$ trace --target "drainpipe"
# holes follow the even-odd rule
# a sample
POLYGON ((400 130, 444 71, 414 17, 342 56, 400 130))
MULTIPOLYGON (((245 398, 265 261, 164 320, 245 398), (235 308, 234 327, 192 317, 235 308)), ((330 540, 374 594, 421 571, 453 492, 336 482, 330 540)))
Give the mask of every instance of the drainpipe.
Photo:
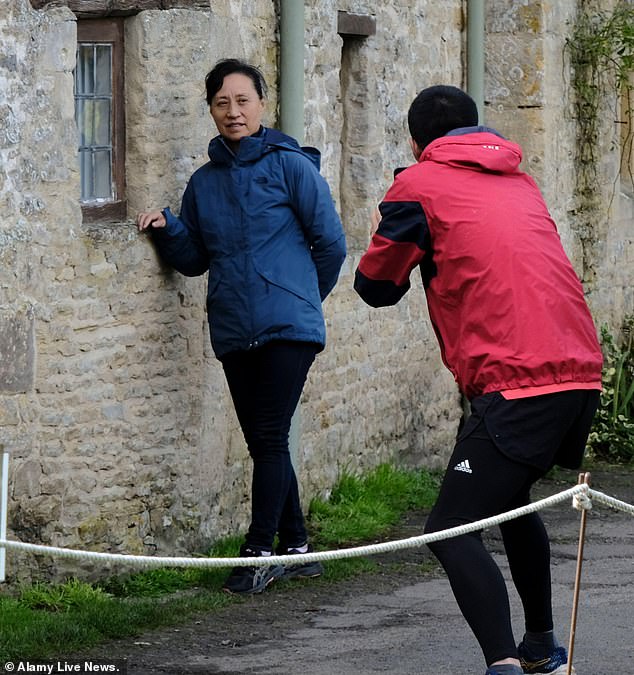
POLYGON ((280 117, 280 130, 295 138, 301 145, 304 137, 304 5, 303 0, 281 0, 280 31, 280 86, 279 95, 280 117))
MULTIPOLYGON (((280 78, 279 93, 280 130, 296 139, 302 145, 304 137, 304 5, 304 0, 280 0, 280 78)), ((297 465, 301 427, 301 413, 299 403, 292 418, 289 436, 289 449, 293 466, 297 465)))
POLYGON ((484 59, 485 13, 484 0, 467 0, 467 91, 477 104, 480 124, 484 124, 484 72, 485 68, 484 59))
MULTIPOLYGON (((485 14, 484 0, 467 0, 467 91, 476 103, 480 125, 485 124, 484 105, 484 73, 485 67, 484 60, 485 14)), ((462 399, 463 418, 465 419, 472 413, 468 399, 463 394, 462 399)))

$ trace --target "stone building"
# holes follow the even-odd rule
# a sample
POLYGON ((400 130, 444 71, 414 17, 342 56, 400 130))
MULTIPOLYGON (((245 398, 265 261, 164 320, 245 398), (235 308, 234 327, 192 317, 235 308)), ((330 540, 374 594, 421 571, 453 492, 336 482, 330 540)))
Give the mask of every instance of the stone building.
MULTIPOLYGON (((207 141, 216 133, 204 102, 204 75, 218 58, 237 55, 261 66, 270 86, 267 123, 278 123, 279 2, 272 0, 142 0, 3 0, 0 9, 0 443, 10 454, 9 537, 37 543, 115 552, 172 555, 202 551, 215 539, 244 527, 248 512, 250 464, 221 370, 211 351, 204 306, 205 278, 187 279, 161 264, 149 239, 137 233, 132 219, 139 210, 170 205, 176 212, 189 175, 206 160, 207 141), (91 46, 112 44, 113 167, 104 202, 99 167, 78 162, 79 135, 76 109, 83 105, 78 44, 91 46)), ((463 0, 430 1, 308 0, 304 1, 304 142, 322 150, 322 171, 331 187, 347 231, 349 254, 338 286, 325 303, 330 342, 313 367, 300 405, 295 461, 306 502, 315 495, 326 495, 342 470, 360 471, 390 460, 404 466, 442 466, 462 415, 462 401, 450 374, 442 367, 419 281, 397 307, 370 311, 351 290, 352 274, 369 238, 369 214, 388 185, 394 168, 410 162, 405 133, 405 111, 417 91, 433 83, 467 84, 466 24, 471 3, 463 0)), ((588 262, 576 225, 574 100, 564 50, 581 3, 491 0, 486 4, 484 94, 486 123, 524 145, 524 164, 540 185, 581 278, 588 262)), ((604 213, 599 244, 592 249, 593 279, 588 281, 588 297, 597 322, 616 326, 632 308, 632 194, 619 189, 619 134, 606 117, 600 175, 604 213)), ((11 554, 7 577, 53 576, 65 569, 57 560, 11 554)))

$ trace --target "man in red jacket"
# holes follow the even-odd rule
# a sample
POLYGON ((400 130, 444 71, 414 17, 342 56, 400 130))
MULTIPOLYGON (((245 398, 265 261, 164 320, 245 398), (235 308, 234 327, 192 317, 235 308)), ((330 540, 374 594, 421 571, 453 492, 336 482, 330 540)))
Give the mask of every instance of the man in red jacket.
MULTIPOLYGON (((556 226, 533 179, 519 170, 522 149, 493 130, 478 126, 477 108, 471 97, 453 86, 434 86, 420 92, 410 107, 408 121, 415 164, 398 172, 373 219, 373 238, 356 271, 355 291, 374 308, 397 303, 410 287, 410 271, 420 268, 431 320, 439 341, 442 358, 471 404, 471 413, 459 434, 437 502, 426 524, 427 533, 472 522, 529 504, 531 486, 554 466, 579 467, 601 388, 602 357, 595 328, 580 283, 562 247, 556 226)), ((512 576, 523 604, 526 632, 518 647, 513 637, 507 590, 501 573, 476 532, 430 545, 444 567, 460 608, 481 646, 490 675, 566 672, 567 655, 553 634, 549 539, 536 512, 500 526, 512 576)))

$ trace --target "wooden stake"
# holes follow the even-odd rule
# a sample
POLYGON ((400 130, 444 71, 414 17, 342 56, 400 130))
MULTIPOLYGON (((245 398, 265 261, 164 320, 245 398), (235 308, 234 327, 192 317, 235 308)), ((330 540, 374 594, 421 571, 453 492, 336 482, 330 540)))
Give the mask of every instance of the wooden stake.
MULTIPOLYGON (((568 659, 566 675, 572 675, 574 647, 580 586, 585 536, 587 509, 581 508, 580 528, 576 570, 574 591, 572 611, 568 652, 568 659)), ((578 479, 578 484, 590 484, 591 473, 580 473, 578 479)))

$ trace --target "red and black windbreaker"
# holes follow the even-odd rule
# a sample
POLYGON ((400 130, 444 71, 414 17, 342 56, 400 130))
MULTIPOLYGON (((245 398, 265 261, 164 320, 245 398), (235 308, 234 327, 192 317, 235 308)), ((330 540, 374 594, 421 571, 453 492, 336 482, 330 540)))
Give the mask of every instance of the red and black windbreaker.
POLYGON ((410 287, 410 273, 418 265, 422 275, 431 319, 439 341, 443 360, 468 398, 489 392, 566 383, 601 382, 602 357, 595 329, 580 282, 562 246, 556 227, 533 179, 519 170, 521 147, 487 130, 438 138, 425 149, 418 163, 398 173, 379 208, 383 218, 356 270, 355 289, 366 302, 374 307, 396 304, 410 287))

